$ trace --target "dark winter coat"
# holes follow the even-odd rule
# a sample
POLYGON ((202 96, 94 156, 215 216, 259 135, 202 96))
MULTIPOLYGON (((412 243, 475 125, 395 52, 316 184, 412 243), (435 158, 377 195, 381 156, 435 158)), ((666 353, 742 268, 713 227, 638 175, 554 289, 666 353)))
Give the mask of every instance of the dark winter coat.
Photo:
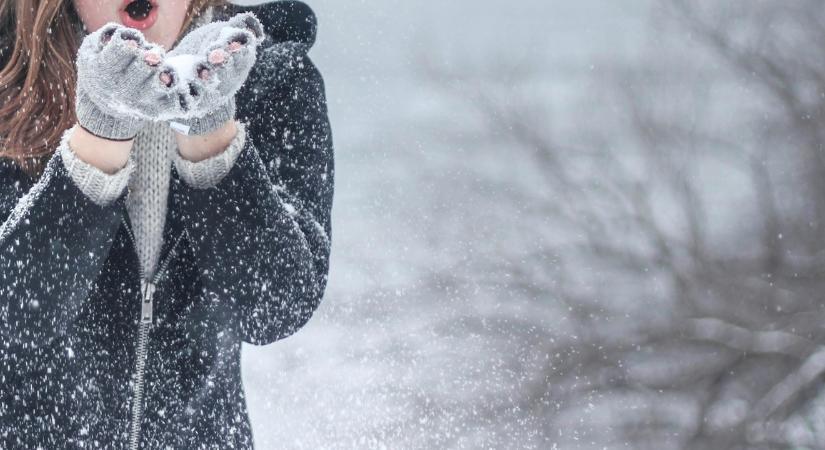
MULTIPOLYGON (((315 39, 316 20, 309 7, 299 2, 279 2, 255 7, 234 7, 233 11, 250 10, 259 15, 268 36, 245 86, 237 95, 238 119, 248 124, 246 145, 229 173, 216 187, 200 190, 188 186, 173 170, 161 262, 165 269, 156 285, 145 369, 144 411, 139 430, 140 449, 252 448, 252 440, 240 370, 241 342, 263 345, 288 337, 302 327, 320 304, 327 282, 331 229, 330 217, 333 194, 333 150, 322 77, 306 54, 315 39), (277 42, 294 42, 286 47, 271 45, 277 42)), ((0 442, 1 448, 128 448, 141 301, 139 263, 125 206, 127 191, 111 206, 97 206, 74 185, 56 151, 42 176, 31 180, 8 159, 0 158, 0 442)))

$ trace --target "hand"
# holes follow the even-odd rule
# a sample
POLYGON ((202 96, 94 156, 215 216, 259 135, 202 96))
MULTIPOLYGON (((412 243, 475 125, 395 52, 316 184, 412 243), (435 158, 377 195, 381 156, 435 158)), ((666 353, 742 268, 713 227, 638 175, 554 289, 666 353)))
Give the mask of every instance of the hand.
POLYGON ((162 114, 173 116, 183 111, 183 100, 188 93, 182 85, 165 82, 175 74, 166 72, 161 65, 164 55, 163 48, 146 41, 140 32, 115 23, 109 23, 85 37, 80 47, 76 61, 78 78, 75 106, 79 125, 96 136, 112 140, 128 140, 133 138, 146 123, 162 114))
POLYGON ((210 133, 234 118, 235 112, 234 96, 246 80, 256 60, 256 48, 265 38, 260 21, 251 13, 241 13, 226 21, 214 22, 195 29, 182 39, 178 46, 167 54, 163 65, 175 68, 182 81, 187 83, 194 101, 184 113, 168 118, 189 130, 182 130, 177 125, 174 128, 187 134, 201 135, 210 133))

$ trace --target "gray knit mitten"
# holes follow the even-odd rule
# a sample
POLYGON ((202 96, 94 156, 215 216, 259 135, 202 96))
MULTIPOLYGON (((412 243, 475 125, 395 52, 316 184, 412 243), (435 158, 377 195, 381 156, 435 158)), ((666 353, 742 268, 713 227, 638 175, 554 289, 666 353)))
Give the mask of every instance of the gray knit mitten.
POLYGON ((185 113, 169 118, 171 127, 184 134, 208 134, 235 116, 235 103, 234 96, 246 80, 255 61, 257 47, 265 38, 262 25, 255 15, 249 12, 238 14, 226 21, 213 22, 197 28, 185 36, 177 46, 166 55, 164 65, 173 69, 183 82, 188 84, 194 101, 185 113))
POLYGON ((163 59, 163 49, 155 44, 149 43, 139 31, 114 23, 109 23, 85 37, 79 49, 76 63, 78 78, 77 84, 76 111, 79 124, 93 134, 112 140, 125 140, 133 138, 146 123, 162 114, 174 115, 182 113, 182 100, 187 93, 182 85, 169 82, 175 77, 173 73, 166 73, 160 63, 163 59))

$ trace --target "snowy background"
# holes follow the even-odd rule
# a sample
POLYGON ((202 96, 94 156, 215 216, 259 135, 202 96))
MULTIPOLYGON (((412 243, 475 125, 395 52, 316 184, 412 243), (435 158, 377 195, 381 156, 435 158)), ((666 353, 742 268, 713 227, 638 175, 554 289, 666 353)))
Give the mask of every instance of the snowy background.
POLYGON ((825 12, 819 1, 704 2, 702 9, 683 1, 545 0, 504 1, 308 0, 319 18, 319 37, 311 55, 325 77, 336 151, 336 179, 331 276, 324 302, 309 324, 294 336, 267 347, 244 347, 244 379, 258 449, 534 448, 538 449, 825 448, 825 417, 820 386, 825 366, 821 301, 825 228, 825 135, 819 130, 825 115, 825 12))

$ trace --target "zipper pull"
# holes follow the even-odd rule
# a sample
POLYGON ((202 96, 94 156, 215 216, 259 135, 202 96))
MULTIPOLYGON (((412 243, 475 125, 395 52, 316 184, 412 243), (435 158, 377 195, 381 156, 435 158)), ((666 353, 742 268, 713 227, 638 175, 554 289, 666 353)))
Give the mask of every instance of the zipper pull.
POLYGON ((142 302, 141 313, 141 323, 152 323, 153 319, 153 297, 157 286, 152 282, 148 280, 142 279, 141 282, 142 302))

